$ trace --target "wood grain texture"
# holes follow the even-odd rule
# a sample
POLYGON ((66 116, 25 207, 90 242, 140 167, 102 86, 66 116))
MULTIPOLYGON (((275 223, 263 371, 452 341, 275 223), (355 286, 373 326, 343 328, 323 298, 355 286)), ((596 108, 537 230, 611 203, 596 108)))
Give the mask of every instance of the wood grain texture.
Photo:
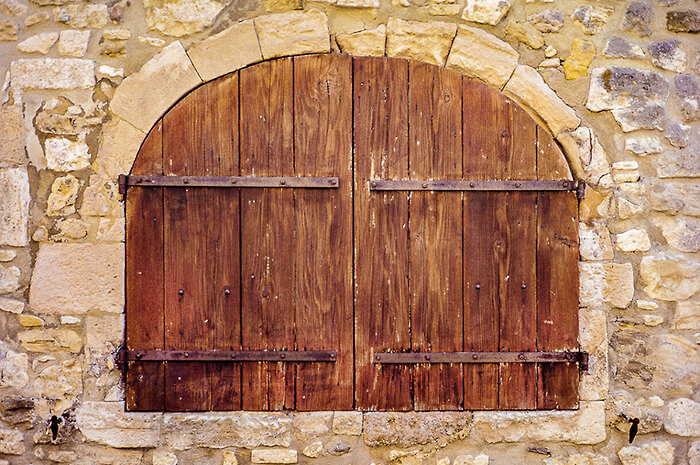
MULTIPOLYGON (((294 350, 294 262, 295 256, 294 193, 291 189, 241 189, 241 242, 242 310, 243 350, 294 350)), ((287 58, 259 64, 241 71, 241 146, 245 148, 241 158, 241 176, 290 176, 294 174, 293 130, 293 59, 287 58)), ((243 390, 243 410, 277 410, 294 408, 294 363, 259 362, 242 364, 243 390)))
MULTIPOLYGON (((462 296, 462 192, 413 192, 409 203, 410 264, 409 268, 412 351, 417 352, 438 352, 461 351, 463 343, 462 296)), ((460 136, 462 110, 461 105, 461 76, 455 72, 422 63, 411 62, 409 66, 409 155, 410 177, 414 179, 460 179, 462 175, 462 150, 460 136)), ((463 401, 463 367, 458 364, 438 364, 434 365, 417 365, 414 370, 414 406, 416 410, 451 410, 461 408, 463 401)))
MULTIPOLYGON (((539 192, 537 196, 538 211, 537 228, 537 270, 538 290, 537 349, 541 351, 556 350, 578 350, 578 258, 578 203, 574 192, 539 192)), ((541 363, 538 368, 537 409, 569 409, 578 407, 579 370, 577 364, 551 364, 541 363)), ((543 128, 537 127, 538 156, 537 175, 539 180, 561 179, 563 154, 551 137, 543 128)))
MULTIPOLYGON (((211 350, 216 347, 240 347, 240 306, 238 224, 223 224, 220 214, 222 208, 238 211, 239 195, 235 190, 218 190, 214 188, 168 188, 165 194, 165 239, 168 244, 165 255, 165 349, 211 350)), ((238 175, 238 75, 234 73, 194 90, 164 116, 164 174, 185 175, 238 175)), ((166 409, 183 411, 240 408, 240 367, 236 365, 218 365, 207 363, 166 363, 166 409), (212 385, 216 386, 217 392, 213 392, 212 385)))
MULTIPOLYGON (((126 198, 126 347, 130 349, 164 349, 163 240, 163 188, 158 188, 130 189, 126 198)), ((129 362, 126 373, 126 409, 130 411, 143 411, 162 410, 164 406, 164 363, 129 362)), ((132 174, 162 174, 162 124, 160 120, 145 139, 132 169, 132 174)))
POLYGON ((353 373, 352 204, 352 100, 351 59, 348 55, 331 55, 300 56, 294 59, 295 176, 339 176, 339 189, 299 190, 295 192, 295 224, 297 243, 295 270, 297 349, 302 350, 338 350, 338 357, 335 363, 301 363, 297 369, 296 410, 345 410, 353 408, 353 373))
POLYGON ((373 363, 373 354, 385 351, 402 352, 411 350, 408 273, 408 192, 370 192, 370 179, 408 179, 408 62, 404 60, 366 57, 353 59, 355 180, 354 210, 355 226, 355 293, 356 301, 355 332, 356 408, 367 410, 410 410, 413 406, 412 366, 406 365, 381 365, 373 363))

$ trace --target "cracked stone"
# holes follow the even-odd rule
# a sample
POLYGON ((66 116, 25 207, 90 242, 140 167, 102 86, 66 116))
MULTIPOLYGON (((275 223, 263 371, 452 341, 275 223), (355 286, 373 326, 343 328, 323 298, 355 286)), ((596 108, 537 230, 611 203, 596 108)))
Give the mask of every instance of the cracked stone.
POLYGON ((572 14, 572 18, 581 28, 585 34, 592 35, 600 33, 607 23, 608 18, 614 11, 613 7, 593 5, 584 5, 576 8, 572 14))
POLYGON ((651 42, 648 46, 648 50, 650 54, 652 63, 656 66, 660 68, 676 72, 680 72, 684 71, 686 64, 686 53, 681 47, 681 42, 676 39, 664 42, 651 42))
POLYGON ((534 26, 538 30, 543 33, 548 33, 557 32, 564 26, 564 12, 558 9, 553 9, 547 10, 538 13, 532 14, 528 16, 528 22, 534 26))
POLYGON ((700 263, 681 255, 671 254, 664 252, 658 254, 645 256, 641 261, 640 270, 640 276, 645 284, 644 292, 652 298, 666 301, 683 300, 687 299, 694 295, 700 288, 700 263))
POLYGON ((645 52, 640 46, 631 43, 619 37, 610 37, 606 39, 605 46, 603 50, 603 54, 608 57, 615 58, 624 58, 643 59, 645 56, 645 52))
POLYGON ((512 36, 532 49, 540 49, 544 44, 544 39, 540 31, 531 24, 515 21, 511 21, 506 28, 506 33, 512 36))
POLYGON ((700 219, 695 219, 680 217, 679 216, 673 217, 664 216, 654 218, 654 224, 661 229, 663 235, 669 245, 679 251, 692 253, 700 251, 700 219))
POLYGON ((679 10, 677 11, 668 11, 666 17, 666 21, 667 29, 674 32, 682 32, 695 33, 700 32, 700 13, 696 10, 679 10))

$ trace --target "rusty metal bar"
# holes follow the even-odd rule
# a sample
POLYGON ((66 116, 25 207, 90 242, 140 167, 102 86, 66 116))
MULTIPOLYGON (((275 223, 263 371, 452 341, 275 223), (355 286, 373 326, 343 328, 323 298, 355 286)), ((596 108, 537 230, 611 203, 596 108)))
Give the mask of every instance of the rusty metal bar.
POLYGON ((374 354, 374 363, 381 364, 417 364, 426 363, 430 364, 443 363, 566 363, 580 363, 583 370, 587 370, 588 352, 568 351, 566 352, 441 352, 389 353, 383 352, 374 354))
POLYGON ((121 174, 119 178, 119 192, 123 195, 128 187, 210 187, 233 188, 328 188, 333 189, 339 187, 339 177, 308 177, 280 176, 161 176, 127 175, 121 174))
POLYGON ((577 181, 569 180, 370 180, 370 190, 379 191, 562 191, 577 190, 578 186, 577 181))
POLYGON ((263 351, 190 350, 132 350, 122 349, 117 356, 123 362, 131 361, 206 362, 258 362, 262 361, 283 362, 335 362, 337 357, 336 351, 277 351, 273 350, 263 351))

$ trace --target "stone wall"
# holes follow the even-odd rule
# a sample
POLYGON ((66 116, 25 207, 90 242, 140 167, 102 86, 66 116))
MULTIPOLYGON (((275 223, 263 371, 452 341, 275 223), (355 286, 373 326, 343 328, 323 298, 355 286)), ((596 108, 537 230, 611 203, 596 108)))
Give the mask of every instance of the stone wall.
POLYGON ((700 41, 700 11, 692 0, 587 1, 583 0, 330 0, 305 4, 303 0, 121 0, 74 2, 67 0, 0 0, 0 76, 6 76, 0 92, 0 464, 201 464, 272 463, 476 465, 515 464, 584 465, 700 464, 700 193, 700 41), (579 411, 559 412, 363 413, 358 412, 158 414, 124 412, 124 392, 112 357, 123 333, 123 208, 116 190, 116 175, 128 171, 141 142, 155 120, 183 94, 201 82, 266 58, 314 52, 398 56, 445 66, 478 78, 514 97, 550 128, 564 149, 574 173, 592 186, 580 206, 581 347, 591 353, 591 368, 581 381, 579 411), (638 419, 638 434, 632 446, 627 441, 630 419, 638 419))

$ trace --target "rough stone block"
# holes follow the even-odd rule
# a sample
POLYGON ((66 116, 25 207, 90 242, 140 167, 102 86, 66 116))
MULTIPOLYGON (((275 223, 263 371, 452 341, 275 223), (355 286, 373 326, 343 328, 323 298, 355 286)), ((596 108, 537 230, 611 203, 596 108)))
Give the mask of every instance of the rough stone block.
POLYGON ((387 56, 416 60, 443 66, 457 31, 457 25, 443 22, 429 22, 407 21, 395 18, 390 18, 387 25, 387 56))
POLYGON ((617 249, 623 252, 642 252, 650 250, 651 244, 649 237, 645 230, 641 229, 631 229, 615 236, 615 244, 617 249))
POLYGON ((582 260, 612 260, 614 256, 610 234, 608 228, 602 223, 595 222, 590 225, 583 223, 579 223, 579 249, 582 260))
POLYGON ((113 311, 120 311, 123 305, 123 292, 124 248, 122 244, 93 244, 83 243, 42 244, 39 249, 30 287, 30 304, 33 310, 39 313, 49 313, 67 315, 81 314, 92 310, 113 311))
POLYGON ((10 70, 13 87, 23 89, 86 89, 93 88, 95 84, 94 65, 93 60, 42 58, 40 59, 22 59, 11 62, 10 70))
POLYGON ((146 136, 146 134, 123 120, 117 118, 103 126, 98 154, 93 166, 97 174, 102 178, 116 180, 119 174, 125 174, 129 173, 139 149, 146 136))
POLYGON ((199 32, 212 25, 221 11, 228 3, 215 0, 189 0, 185 2, 162 0, 146 0, 143 2, 146 10, 146 20, 150 29, 158 31, 166 35, 179 37, 199 32))
POLYGON ((145 63, 139 71, 127 77, 116 90, 110 105, 112 112, 144 132, 148 132, 158 118, 180 97, 202 82, 180 42, 176 41, 167 46, 149 61, 145 63))
POLYGON ((289 449, 254 449, 251 454, 251 463, 270 464, 292 464, 297 463, 297 451, 289 449))
POLYGON ((201 78, 207 81, 248 65, 262 60, 262 54, 253 22, 248 20, 234 25, 221 32, 193 45, 187 52, 201 78))
POLYGON ((661 229, 662 234, 670 246, 682 252, 696 252, 700 251, 700 220, 696 219, 679 216, 674 217, 666 216, 654 217, 654 224, 661 229))
POLYGON ((610 170, 610 163, 606 152, 601 145, 597 137, 591 129, 583 126, 573 131, 569 131, 561 133, 557 136, 557 140, 562 144, 565 155, 574 173, 577 177, 585 179, 588 184, 604 189, 608 189, 614 186, 610 170))
POLYGON ((478 78, 498 88, 502 89, 517 66, 519 54, 508 44, 495 36, 481 29, 464 26, 460 26, 447 59, 447 67, 478 78))
POLYGON ((364 423, 363 427, 365 443, 370 447, 391 445, 402 447, 409 447, 449 438, 455 439, 465 437, 471 428, 472 416, 471 412, 409 412, 405 413, 375 412, 367 412, 364 416, 364 423))
POLYGON ((22 389, 29 381, 29 360, 27 354, 23 353, 19 353, 11 350, 9 346, 0 341, 0 372, 3 376, 0 376, 0 388, 13 388, 22 389))
POLYGON ((547 124, 554 134, 558 134, 563 131, 576 129, 580 125, 580 120, 573 109, 567 106, 545 83, 543 79, 534 68, 519 64, 503 90, 514 95, 535 111, 547 124))
POLYGON ((613 263, 603 263, 581 262, 579 266, 580 276, 580 305, 586 307, 595 307, 604 302, 618 308, 625 308, 631 303, 634 293, 634 277, 632 265, 628 263, 621 264, 613 263))
POLYGON ((7 165, 16 165, 23 164, 26 158, 24 151, 23 133, 22 114, 22 106, 18 101, 14 104, 5 106, 0 105, 0 166, 7 165))
POLYGON ((358 436, 362 434, 362 430, 363 416, 362 412, 343 412, 339 411, 334 413, 332 429, 335 434, 358 436))
POLYGON ((700 330, 700 301, 697 300, 693 301, 678 302, 674 315, 673 322, 673 327, 677 329, 681 329, 700 330))
POLYGON ((374 29, 365 30, 347 34, 337 34, 336 41, 342 52, 350 54, 354 56, 383 56, 385 52, 386 38, 386 25, 381 25, 374 29))
POLYGON ((83 402, 76 411, 76 423, 86 440, 118 448, 151 448, 158 447, 161 430, 161 424, 162 414, 125 412, 124 402, 83 402))
POLYGON ((666 420, 664 424, 665 429, 670 433, 675 435, 687 437, 696 437, 700 436, 700 403, 694 401, 686 398, 679 398, 668 403, 666 415, 666 420))
POLYGON ((23 435, 19 430, 0 428, 0 454, 16 455, 20 455, 24 454, 26 449, 25 447, 23 435))
POLYGON ((185 450, 192 447, 203 447, 214 448, 239 447, 253 448, 263 446, 276 446, 287 447, 291 444, 292 436, 292 417, 288 414, 237 412, 235 413, 217 413, 195 414, 177 413, 165 415, 163 425, 163 441, 175 450, 185 450))
POLYGON ((533 441, 546 442, 569 442, 577 444, 597 444, 605 440, 606 436, 605 425, 605 401, 581 401, 579 410, 554 412, 545 411, 519 412, 474 412, 474 422, 471 437, 478 438, 490 443, 507 442, 529 442, 533 441))
POLYGON ((314 53, 330 53, 330 40, 327 14, 315 9, 305 11, 297 11, 261 16, 254 20, 255 27, 260 43, 260 48, 264 59, 301 54, 314 53))
POLYGON ((643 257, 640 266, 640 275, 645 285, 644 290, 650 297, 661 300, 670 301, 687 299, 694 295, 700 288, 700 263, 684 256, 662 252, 656 255, 643 257))
POLYGON ((492 25, 497 25, 505 16, 508 12, 511 5, 509 1, 505 0, 467 0, 467 2, 462 17, 463 20, 492 25))
POLYGON ((66 350, 72 353, 78 353, 83 348, 82 339, 79 334, 74 331, 62 328, 54 328, 50 329, 40 329, 30 330, 19 333, 18 338, 23 348, 29 352, 48 353, 52 353, 61 350, 66 350))
POLYGON ((654 441, 638 446, 630 446, 624 447, 617 453, 623 465, 674 465, 674 447, 667 441, 654 441))
POLYGON ((330 432, 333 413, 331 412, 299 412, 294 415, 293 426, 295 436, 299 439, 305 441, 311 440, 330 432))
POLYGON ((604 110, 625 109, 646 104, 664 105, 669 93, 669 84, 658 72, 625 67, 596 68, 591 72, 591 76, 588 99, 586 106, 590 110, 595 112, 604 110))
POLYGON ((28 229, 29 205, 31 200, 28 175, 25 168, 11 168, 9 169, 0 169, 0 245, 6 245, 19 247, 26 246, 28 242, 28 229))

